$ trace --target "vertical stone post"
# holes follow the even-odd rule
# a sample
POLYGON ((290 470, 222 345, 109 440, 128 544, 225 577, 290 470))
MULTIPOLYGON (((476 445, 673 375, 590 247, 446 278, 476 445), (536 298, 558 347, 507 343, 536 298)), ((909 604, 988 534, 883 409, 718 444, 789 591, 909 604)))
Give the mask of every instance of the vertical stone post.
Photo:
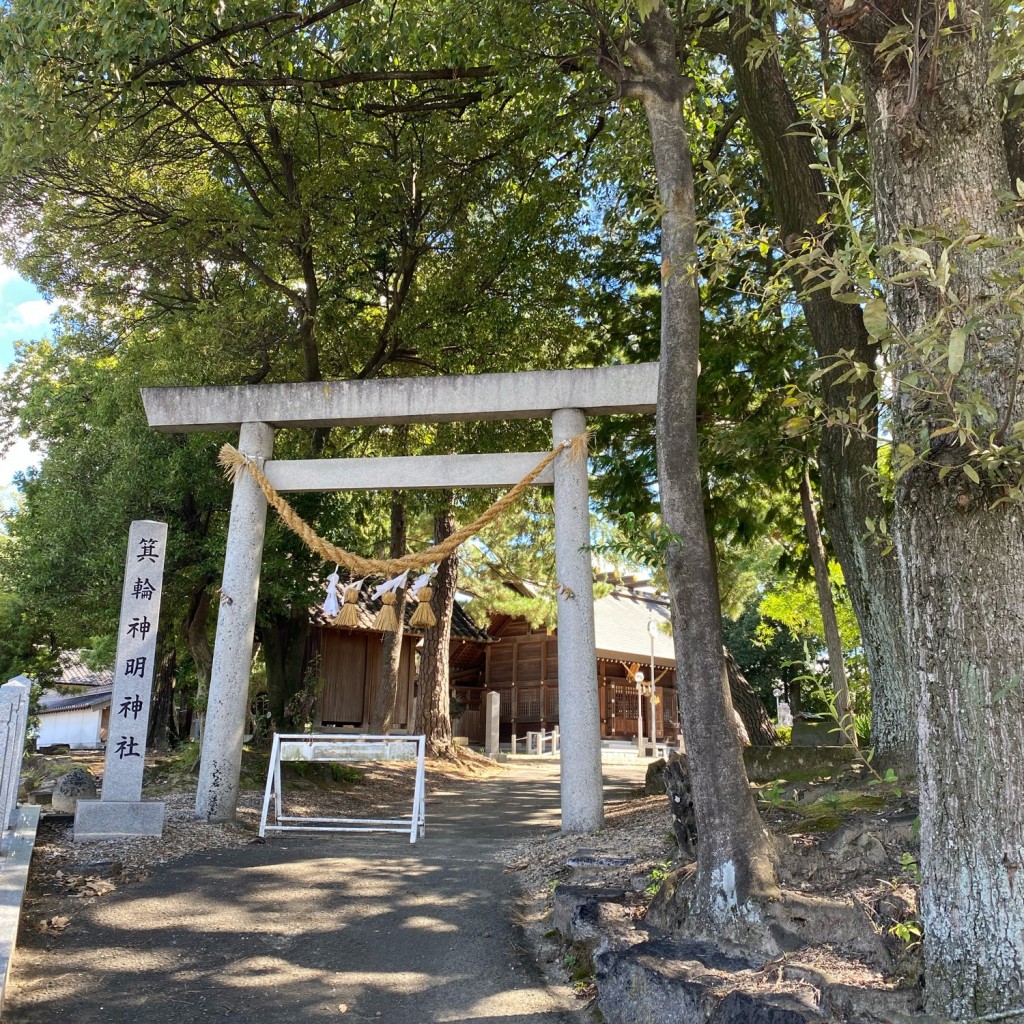
POLYGON ((163 579, 166 564, 168 527, 166 523, 144 520, 131 523, 126 558, 118 633, 102 788, 100 800, 78 800, 75 811, 74 842, 129 835, 162 836, 165 805, 160 801, 142 801, 146 745, 156 661, 163 579))
POLYGON ((17 800, 23 758, 28 712, 30 686, 18 679, 12 679, 0 687, 0 727, 3 731, 0 755, 0 832, 11 827, 17 800))
POLYGON ((485 754, 489 757, 497 758, 499 751, 500 717, 500 694, 496 691, 491 691, 486 694, 485 701, 485 754))
MULTIPOLYGON (((595 640, 593 579, 590 546, 588 468, 585 458, 573 463, 567 451, 554 462, 554 501, 558 618, 557 641, 558 645, 561 758, 561 799, 562 831, 577 832, 596 830, 603 824, 603 803, 600 723, 595 640)), ((553 440, 556 445, 586 431, 585 414, 579 409, 559 409, 552 414, 553 440)))
MULTIPOLYGON (((248 472, 240 472, 236 478, 231 508, 212 668, 196 799, 196 818, 212 822, 233 820, 236 809, 265 528, 268 502, 248 472)), ((238 450, 261 465, 273 452, 273 428, 264 422, 247 422, 242 425, 238 450)))

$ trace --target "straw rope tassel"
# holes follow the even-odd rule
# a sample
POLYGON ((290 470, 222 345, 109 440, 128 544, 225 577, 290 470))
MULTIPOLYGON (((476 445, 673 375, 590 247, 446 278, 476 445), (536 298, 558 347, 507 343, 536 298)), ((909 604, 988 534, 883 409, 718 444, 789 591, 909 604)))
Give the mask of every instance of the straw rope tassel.
POLYGON ((347 551, 319 536, 275 489, 259 466, 252 460, 229 444, 222 445, 218 460, 229 479, 234 480, 242 467, 248 471, 280 518, 283 524, 298 536, 308 548, 327 562, 339 563, 355 574, 387 577, 412 569, 423 569, 451 555, 462 544, 504 513, 562 453, 567 451, 570 459, 586 458, 589 436, 585 433, 562 442, 544 457, 527 475, 472 522, 458 530, 444 541, 424 551, 393 559, 368 559, 347 551))
POLYGON ((433 596, 433 590, 429 585, 419 587, 415 594, 418 604, 410 619, 410 626, 417 628, 427 628, 435 626, 437 621, 430 603, 433 596))
POLYGON ((382 606, 373 623, 373 629, 385 632, 398 632, 398 620, 395 606, 397 599, 395 591, 388 591, 381 596, 382 606))
POLYGON ((344 591, 344 602, 336 621, 341 626, 348 628, 355 628, 359 622, 357 605, 359 594, 358 588, 350 587, 344 591))

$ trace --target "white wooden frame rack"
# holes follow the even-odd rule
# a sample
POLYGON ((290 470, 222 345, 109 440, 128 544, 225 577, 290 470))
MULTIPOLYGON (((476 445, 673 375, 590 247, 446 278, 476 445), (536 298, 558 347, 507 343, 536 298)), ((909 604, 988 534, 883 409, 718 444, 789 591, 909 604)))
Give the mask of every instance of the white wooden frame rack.
POLYGON ((412 844, 425 833, 425 736, 395 735, 303 734, 275 734, 272 747, 264 796, 259 834, 262 838, 269 831, 373 832, 408 832, 412 844), (379 819, 361 818, 304 817, 283 814, 281 767, 282 761, 315 763, 332 762, 397 762, 415 760, 416 768, 411 816, 407 818, 379 819), (274 806, 274 822, 268 822, 272 797, 274 806))

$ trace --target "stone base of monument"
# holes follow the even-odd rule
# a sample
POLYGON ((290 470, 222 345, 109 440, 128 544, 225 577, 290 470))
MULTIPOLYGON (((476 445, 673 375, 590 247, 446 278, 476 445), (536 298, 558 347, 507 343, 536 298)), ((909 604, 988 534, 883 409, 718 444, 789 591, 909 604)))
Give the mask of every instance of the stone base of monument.
POLYGON ((143 836, 162 836, 165 804, 161 801, 81 801, 77 804, 74 827, 74 842, 105 839, 134 835, 143 836))

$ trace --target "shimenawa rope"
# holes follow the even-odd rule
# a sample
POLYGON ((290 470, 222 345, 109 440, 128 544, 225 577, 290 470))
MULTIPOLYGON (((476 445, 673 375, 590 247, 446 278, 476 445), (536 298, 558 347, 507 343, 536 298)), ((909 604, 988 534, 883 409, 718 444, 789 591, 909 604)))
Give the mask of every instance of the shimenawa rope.
POLYGON ((378 559, 366 558, 340 548, 318 535, 314 529, 300 517, 285 499, 278 493, 256 462, 229 444, 222 445, 218 460, 229 480, 234 481, 242 469, 248 471, 280 518, 284 525, 297 535, 309 549, 320 555, 326 561, 341 564, 355 574, 390 577, 411 569, 424 569, 450 555, 463 543, 503 514, 544 471, 565 451, 571 462, 586 458, 589 435, 584 433, 563 441, 550 452, 521 480, 473 521, 455 532, 442 542, 424 551, 393 559, 378 559))

